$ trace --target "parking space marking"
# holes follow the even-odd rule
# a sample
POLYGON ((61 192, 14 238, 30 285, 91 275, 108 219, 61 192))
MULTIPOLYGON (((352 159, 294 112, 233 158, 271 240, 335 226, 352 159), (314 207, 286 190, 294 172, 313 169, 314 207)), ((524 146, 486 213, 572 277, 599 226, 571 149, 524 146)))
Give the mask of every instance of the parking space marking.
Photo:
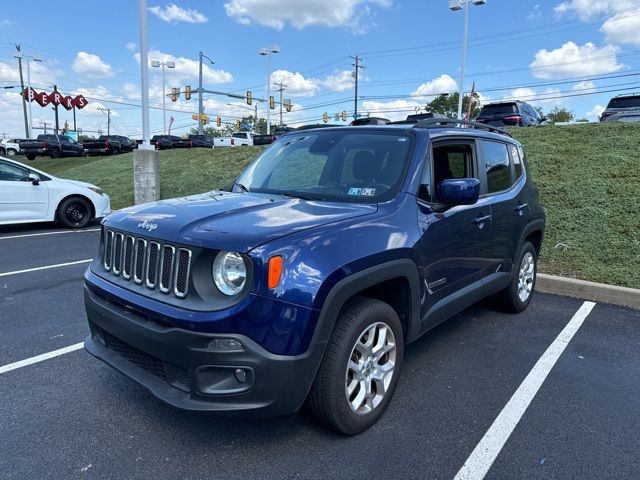
POLYGON ((30 237, 50 235, 77 233, 96 232, 101 230, 98 228, 92 228, 94 229, 71 230, 62 231, 48 232, 37 233, 17 235, 7 236, 0 236, 0 240, 13 239, 30 237))
POLYGON ((482 480, 485 476, 528 407, 566 347, 596 304, 593 302, 585 301, 572 318, 540 358, 495 420, 456 475, 454 480, 482 480))
POLYGON ((85 344, 81 342, 76 344, 72 345, 53 351, 23 360, 2 366, 0 366, 0 374, 1 374, 20 368, 37 363, 81 349, 85 344))
POLYGON ((85 259, 87 260, 82 260, 46 266, 20 270, 9 272, 0 273, 0 277, 9 276, 18 274, 31 272, 44 270, 62 267, 87 263, 91 262, 94 259, 85 259))

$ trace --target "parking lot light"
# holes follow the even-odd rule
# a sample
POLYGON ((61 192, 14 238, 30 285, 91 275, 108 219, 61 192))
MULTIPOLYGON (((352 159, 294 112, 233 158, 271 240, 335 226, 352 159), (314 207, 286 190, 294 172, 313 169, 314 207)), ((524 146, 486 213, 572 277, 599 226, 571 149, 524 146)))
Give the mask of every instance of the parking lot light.
POLYGON ((175 68, 175 63, 171 61, 162 62, 155 60, 151 60, 151 66, 155 68, 162 67, 162 94, 163 116, 163 134, 167 134, 166 125, 166 81, 165 68, 175 68))
MULTIPOLYGON (((271 90, 270 88, 271 80, 271 55, 275 54, 280 52, 280 46, 274 45, 270 47, 262 48, 258 51, 258 54, 267 57, 267 99, 269 99, 271 90)), ((271 107, 267 106, 267 135, 271 134, 270 133, 270 111, 271 107)))

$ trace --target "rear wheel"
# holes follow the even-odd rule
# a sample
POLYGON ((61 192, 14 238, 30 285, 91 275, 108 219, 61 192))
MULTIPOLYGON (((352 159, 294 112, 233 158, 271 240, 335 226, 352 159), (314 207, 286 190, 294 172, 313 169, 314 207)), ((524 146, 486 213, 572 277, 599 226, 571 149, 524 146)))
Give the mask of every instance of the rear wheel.
POLYGON ((537 252, 531 243, 527 241, 523 245, 518 255, 514 273, 509 286, 495 296, 496 301, 501 308, 509 312, 518 313, 523 311, 528 307, 534 292, 537 274, 537 252))
POLYGON ((87 200, 79 197, 73 197, 63 201, 58 208, 58 220, 65 226, 71 228, 83 228, 91 221, 91 209, 87 200))
POLYGON ((36 156, 31 154, 27 154, 26 157, 29 160, 35 160, 36 156))
POLYGON ((401 323, 394 309, 386 303, 371 298, 359 298, 349 305, 340 316, 311 390, 308 401, 315 416, 333 429, 344 434, 353 435, 368 429, 382 416, 390 401, 396 388, 402 365, 404 343, 401 323))
POLYGON ((50 153, 50 158, 55 159, 59 158, 60 156, 60 151, 57 149, 52 149, 50 153))
POLYGON ((15 156, 17 153, 18 152, 14 149, 10 149, 7 151, 7 155, 10 156, 15 156))

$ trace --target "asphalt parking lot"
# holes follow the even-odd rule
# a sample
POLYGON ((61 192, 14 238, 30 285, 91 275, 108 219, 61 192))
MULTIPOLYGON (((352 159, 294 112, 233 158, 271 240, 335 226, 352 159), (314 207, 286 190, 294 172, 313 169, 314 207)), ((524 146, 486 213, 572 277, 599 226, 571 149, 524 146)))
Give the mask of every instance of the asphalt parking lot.
POLYGON ((285 479, 300 478, 372 479, 383 478, 429 479, 484 478, 476 473, 466 474, 463 465, 485 464, 487 479, 640 479, 640 312, 599 304, 576 321, 586 305, 580 300, 537 294, 525 314, 508 315, 495 312, 489 305, 480 304, 454 317, 407 348, 403 374, 394 399, 382 420, 367 432, 349 439, 324 430, 304 411, 293 417, 259 421, 241 421, 179 411, 163 404, 140 387, 77 347, 88 333, 82 299, 82 274, 96 251, 100 233, 95 225, 81 232, 66 232, 48 224, 38 226, 0 229, 0 477, 9 479, 40 478, 165 478, 285 479), (70 351, 32 364, 34 357, 71 346, 70 351), (555 351, 557 362, 548 363, 555 351), (573 326, 572 336, 564 335, 573 326))

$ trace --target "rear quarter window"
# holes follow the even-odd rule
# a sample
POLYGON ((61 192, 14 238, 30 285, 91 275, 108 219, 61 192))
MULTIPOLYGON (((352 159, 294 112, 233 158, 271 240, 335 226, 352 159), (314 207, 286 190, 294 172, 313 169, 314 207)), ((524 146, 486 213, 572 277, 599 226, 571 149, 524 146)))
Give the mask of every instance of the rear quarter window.
POLYGON ((500 142, 481 140, 484 164, 485 164, 487 184, 487 192, 490 194, 506 190, 510 188, 512 184, 511 170, 508 150, 506 144, 500 142))

